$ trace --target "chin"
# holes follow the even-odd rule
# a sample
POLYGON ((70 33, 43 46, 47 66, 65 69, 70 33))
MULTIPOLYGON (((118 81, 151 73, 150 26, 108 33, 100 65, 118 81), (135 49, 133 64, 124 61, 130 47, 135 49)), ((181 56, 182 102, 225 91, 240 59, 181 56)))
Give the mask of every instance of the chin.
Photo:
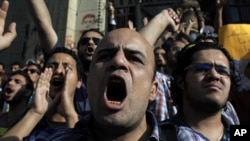
POLYGON ((226 104, 226 102, 222 102, 224 103, 217 101, 219 100, 211 99, 206 99, 204 100, 190 101, 190 105, 191 104, 193 108, 197 109, 197 110, 205 113, 209 113, 212 114, 217 112, 221 110, 226 104))

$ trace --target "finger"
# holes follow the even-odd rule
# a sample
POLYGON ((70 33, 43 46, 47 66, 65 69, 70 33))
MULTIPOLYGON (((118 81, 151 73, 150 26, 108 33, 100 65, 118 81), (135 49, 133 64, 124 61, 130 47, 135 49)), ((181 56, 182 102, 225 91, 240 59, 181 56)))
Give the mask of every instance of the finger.
POLYGON ((67 95, 68 91, 67 93, 68 90, 69 85, 70 86, 69 82, 71 82, 67 79, 69 79, 72 72, 72 70, 68 67, 66 67, 65 75, 65 79, 63 93, 62 92, 63 96, 67 95))
POLYGON ((5 32, 3 36, 4 36, 7 43, 12 43, 12 42, 15 38, 17 36, 16 27, 16 23, 14 22, 10 24, 8 28, 8 30, 6 33, 5 32))
POLYGON ((45 76, 44 72, 43 74, 42 72, 38 81, 37 88, 40 88, 41 87, 43 82, 42 82, 45 76))
POLYGON ((4 0, 2 3, 0 11, 0 34, 2 34, 4 30, 5 21, 7 12, 8 11, 9 3, 8 1, 4 0))
POLYGON ((1 6, 1 10, 2 10, 6 12, 8 11, 9 6, 9 2, 6 0, 4 0, 1 6))
POLYGON ((46 83, 50 83, 50 81, 52 77, 52 69, 50 68, 46 68, 45 72, 46 74, 46 78, 45 76, 46 83))

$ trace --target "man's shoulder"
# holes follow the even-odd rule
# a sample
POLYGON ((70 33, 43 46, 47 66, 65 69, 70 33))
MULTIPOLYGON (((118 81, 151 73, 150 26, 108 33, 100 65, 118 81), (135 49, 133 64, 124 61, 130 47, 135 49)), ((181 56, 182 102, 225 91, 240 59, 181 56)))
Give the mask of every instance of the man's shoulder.
POLYGON ((31 141, 36 140, 38 139, 42 141, 43 140, 50 140, 57 141, 66 140, 64 141, 68 140, 71 140, 71 138, 75 138, 76 136, 77 135, 73 132, 72 132, 73 130, 69 128, 56 128, 58 129, 52 128, 46 128, 46 129, 33 132, 33 133, 23 139, 25 141, 31 141))
POLYGON ((159 135, 162 140, 167 141, 177 141, 177 133, 178 127, 167 120, 166 121, 160 122, 159 125, 159 135))
POLYGON ((36 140, 38 139, 42 141, 43 140, 63 141, 73 140, 72 141, 88 139, 91 138, 90 130, 88 124, 89 126, 89 117, 86 116, 81 120, 77 122, 74 128, 48 128, 41 130, 36 131, 24 138, 24 141, 31 141, 36 140))

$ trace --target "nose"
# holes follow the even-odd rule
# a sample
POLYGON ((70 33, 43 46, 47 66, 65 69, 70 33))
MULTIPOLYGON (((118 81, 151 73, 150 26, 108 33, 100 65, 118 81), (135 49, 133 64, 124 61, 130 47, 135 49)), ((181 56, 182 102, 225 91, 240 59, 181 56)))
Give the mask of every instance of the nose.
POLYGON ((90 38, 88 42, 88 44, 92 45, 96 45, 95 44, 93 40, 93 38, 90 38))
POLYGON ((112 59, 111 64, 110 66, 111 70, 123 70, 128 71, 128 62, 126 58, 124 53, 122 52, 124 51, 119 51, 112 59))
POLYGON ((158 53, 157 55, 156 53, 156 57, 160 58, 162 55, 158 53))
POLYGON ((214 78, 212 79, 219 80, 220 78, 220 74, 216 71, 215 67, 212 67, 210 71, 208 73, 209 78, 214 78))
POLYGON ((14 80, 12 78, 10 81, 9 79, 8 85, 13 85, 14 84, 14 80))
POLYGON ((65 69, 62 63, 60 63, 55 69, 54 67, 54 71, 53 69, 54 73, 61 74, 59 73, 64 73, 65 69))

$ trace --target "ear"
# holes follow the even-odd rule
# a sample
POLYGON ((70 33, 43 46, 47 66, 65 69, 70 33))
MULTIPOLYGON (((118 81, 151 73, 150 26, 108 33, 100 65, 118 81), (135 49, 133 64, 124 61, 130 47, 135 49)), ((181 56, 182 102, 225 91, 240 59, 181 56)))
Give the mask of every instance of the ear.
POLYGON ((81 87, 82 81, 83 80, 79 80, 77 83, 77 88, 79 89, 81 87))
POLYGON ((150 94, 150 96, 149 100, 152 101, 155 99, 157 92, 158 84, 157 80, 154 80, 152 83, 150 94))

